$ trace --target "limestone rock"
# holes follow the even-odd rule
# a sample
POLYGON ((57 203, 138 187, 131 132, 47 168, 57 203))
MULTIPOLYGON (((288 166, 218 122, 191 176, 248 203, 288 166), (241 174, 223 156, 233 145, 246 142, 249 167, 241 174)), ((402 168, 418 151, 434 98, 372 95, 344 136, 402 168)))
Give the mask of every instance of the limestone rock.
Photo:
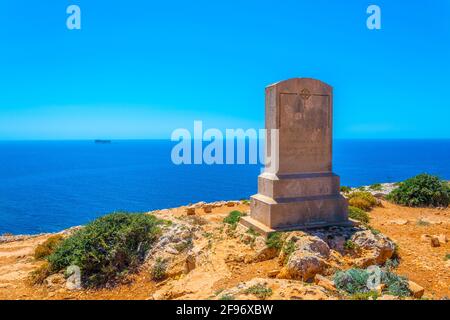
POLYGON ((194 215, 196 214, 195 209, 195 207, 193 206, 189 206, 185 208, 185 213, 189 216, 194 215))
POLYGON ((315 285, 316 284, 330 291, 337 291, 336 287, 335 286, 334 281, 330 280, 329 279, 318 274, 316 274, 314 278, 315 285))
POLYGON ((438 239, 441 244, 446 244, 448 241, 447 236, 444 234, 439 234, 441 235, 437 235, 437 237, 438 239))
POLYGON ((350 240, 358 246, 358 248, 364 249, 364 256, 360 258, 355 260, 355 264, 359 267, 365 268, 371 265, 375 264, 380 265, 387 261, 387 260, 391 258, 395 250, 395 243, 391 240, 385 236, 381 234, 374 235, 370 230, 362 230, 354 233, 350 240))
POLYGON ((302 250, 298 250, 293 253, 289 258, 287 263, 278 276, 278 278, 297 279, 301 280, 306 281, 312 278, 317 274, 323 272, 326 266, 326 261, 316 254, 310 253, 302 250))
POLYGON ((395 219, 397 220, 392 220, 388 222, 391 224, 400 225, 404 225, 408 224, 408 220, 402 219, 395 219))
POLYGON ((412 281, 408 281, 409 289, 410 290, 413 297, 419 299, 423 296, 424 292, 425 291, 423 287, 422 287, 416 283, 412 281))
POLYGON ((440 242, 438 237, 436 236, 431 236, 430 241, 432 247, 438 247, 440 246, 440 242))
POLYGON ((55 274, 51 275, 45 279, 43 283, 50 289, 54 289, 54 288, 62 286, 66 281, 66 280, 63 274, 57 273, 59 274, 55 274))
POLYGON ((278 269, 274 269, 274 270, 269 271, 267 275, 269 278, 273 278, 277 277, 277 276, 280 272, 282 270, 278 269))

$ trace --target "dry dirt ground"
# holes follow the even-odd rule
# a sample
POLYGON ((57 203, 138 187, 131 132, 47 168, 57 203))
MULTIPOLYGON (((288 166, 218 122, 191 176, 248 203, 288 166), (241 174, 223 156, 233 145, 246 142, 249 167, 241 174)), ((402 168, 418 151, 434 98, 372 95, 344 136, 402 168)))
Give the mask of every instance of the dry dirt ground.
MULTIPOLYGON (((145 269, 130 278, 128 284, 120 285, 112 289, 69 291, 62 285, 56 289, 45 285, 35 286, 30 285, 27 279, 30 272, 38 267, 42 262, 35 261, 33 257, 34 248, 50 236, 44 235, 23 240, 0 244, 0 299, 150 299, 156 291, 168 286, 184 286, 187 290, 183 298, 193 299, 197 298, 206 299, 213 292, 233 287, 242 282, 257 278, 267 278, 268 273, 278 267, 276 259, 252 263, 227 262, 225 257, 232 252, 249 250, 233 238, 213 237, 211 248, 211 264, 193 270, 183 279, 178 278, 158 283, 151 280, 149 270, 145 269)), ((425 297, 437 299, 450 296, 450 262, 445 261, 445 257, 450 251, 450 243, 443 244, 439 247, 432 247, 429 242, 420 241, 423 234, 438 235, 443 234, 450 238, 450 209, 404 208, 383 201, 383 207, 378 207, 370 212, 372 227, 379 230, 398 244, 401 262, 396 272, 409 278, 425 288, 425 297)), ((243 204, 233 207, 224 206, 213 209, 212 213, 200 213, 202 217, 208 220, 211 224, 204 226, 206 232, 215 233, 224 216, 232 210, 249 211, 248 205, 243 204)), ((184 208, 176 208, 164 213, 179 217, 184 215, 184 208)))

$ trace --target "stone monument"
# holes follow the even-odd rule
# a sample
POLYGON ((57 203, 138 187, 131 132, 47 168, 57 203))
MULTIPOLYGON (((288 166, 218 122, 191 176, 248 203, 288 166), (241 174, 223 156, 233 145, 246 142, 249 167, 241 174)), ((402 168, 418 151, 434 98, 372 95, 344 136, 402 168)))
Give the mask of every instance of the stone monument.
POLYGON ((332 110, 333 96, 332 87, 318 80, 306 78, 294 78, 271 85, 266 88, 266 116, 265 120, 266 134, 266 145, 265 149, 266 163, 265 171, 258 177, 258 194, 251 197, 251 214, 241 219, 242 224, 266 235, 272 232, 340 225, 349 225, 346 200, 340 193, 340 178, 332 172, 332 110), (269 165, 267 159, 271 159, 269 165))

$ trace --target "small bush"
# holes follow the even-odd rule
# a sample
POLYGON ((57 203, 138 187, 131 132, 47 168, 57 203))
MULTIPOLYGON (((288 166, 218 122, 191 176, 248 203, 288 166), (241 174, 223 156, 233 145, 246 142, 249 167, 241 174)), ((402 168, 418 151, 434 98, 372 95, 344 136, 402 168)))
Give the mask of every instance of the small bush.
POLYGON ((263 300, 271 296, 272 294, 273 293, 271 288, 269 288, 262 284, 257 284, 255 285, 254 285, 245 290, 245 293, 248 294, 252 294, 256 296, 258 298, 263 300))
MULTIPOLYGON (((368 271, 363 269, 358 269, 350 269, 346 271, 338 271, 334 277, 334 281, 337 288, 353 296, 357 295, 362 296, 370 294, 371 290, 366 286, 370 275, 368 271)), ((410 293, 407 279, 392 273, 388 268, 384 270, 381 270, 380 279, 380 283, 386 286, 383 292, 400 297, 410 296, 410 293)))
POLYGON ((193 242, 192 238, 188 238, 188 239, 181 241, 180 242, 175 244, 173 248, 179 252, 182 252, 189 248, 191 248, 193 244, 193 242))
POLYGON ((340 189, 341 192, 346 193, 350 193, 352 189, 351 187, 345 186, 341 186, 340 189))
POLYGON ((420 174, 401 183, 398 188, 394 189, 388 196, 388 200, 401 205, 413 207, 447 207, 450 202, 450 188, 447 182, 439 179, 438 177, 426 174, 420 174))
POLYGON ((389 271, 383 271, 381 277, 381 282, 386 285, 386 287, 385 291, 389 294, 396 296, 403 297, 410 296, 410 293, 408 281, 405 277, 399 276, 389 271))
POLYGON ((379 183, 375 183, 377 184, 373 184, 369 186, 369 189, 373 191, 381 191, 383 188, 381 184, 379 183))
POLYGON ((272 248, 275 249, 280 250, 283 246, 284 241, 283 240, 282 233, 280 232, 274 232, 269 235, 266 241, 266 244, 268 248, 272 248))
POLYGON ((291 239, 291 240, 285 243, 282 249, 285 256, 285 258, 283 262, 285 264, 287 263, 290 257, 294 252, 296 248, 295 246, 295 242, 291 239))
POLYGON ((422 219, 418 219, 416 222, 416 225, 419 226, 421 226, 426 227, 424 226, 428 226, 431 224, 428 221, 424 220, 421 218, 422 219))
POLYGON ((260 234, 252 228, 250 228, 245 232, 248 234, 255 237, 259 236, 260 234))
POLYGON ((360 293, 365 293, 371 291, 367 287, 367 281, 369 277, 369 273, 365 270, 361 269, 352 269, 345 271, 339 271, 335 274, 334 279, 335 286, 340 290, 344 291, 349 294, 354 295, 360 293))
POLYGON ((349 218, 359 221, 360 221, 366 224, 370 222, 370 218, 368 214, 363 210, 359 208, 355 207, 349 206, 348 210, 349 218))
POLYGON ((235 210, 229 213, 227 217, 224 218, 223 222, 228 224, 232 226, 236 226, 242 216, 244 216, 244 214, 242 212, 235 210))
POLYGON ((47 261, 35 270, 30 273, 29 278, 30 283, 34 285, 38 285, 43 283, 46 278, 52 274, 51 268, 49 263, 47 261))
POLYGON ((224 294, 226 295, 222 295, 219 300, 225 300, 223 301, 231 300, 235 300, 235 297, 234 296, 229 294, 224 294))
POLYGON ((34 258, 38 260, 40 260, 46 258, 52 254, 59 245, 60 245, 64 238, 62 235, 56 235, 49 237, 46 241, 41 244, 39 244, 36 248, 34 252, 34 258))
POLYGON ((375 235, 381 234, 381 230, 380 232, 379 230, 369 226, 370 227, 368 227, 372 234, 375 235))
POLYGON ((147 252, 159 234, 160 230, 158 225, 162 222, 151 215, 141 214, 114 213, 100 218, 90 223, 63 241, 53 254, 48 257, 52 271, 57 272, 75 264, 81 269, 82 281, 85 286, 92 287, 101 286, 121 279, 126 273, 135 271, 143 261, 147 252))
POLYGON ((371 193, 363 191, 355 191, 357 192, 353 192, 348 195, 349 203, 350 206, 356 207, 363 210, 368 211, 378 204, 376 199, 371 193))
POLYGON ((445 261, 450 260, 450 253, 446 254, 446 255, 444 259, 445 261))
POLYGON ((163 280, 166 276, 167 263, 164 259, 158 258, 153 266, 151 271, 151 275, 152 279, 158 281, 163 280))
POLYGON ((349 251, 354 250, 358 248, 357 244, 350 240, 347 240, 344 244, 344 248, 349 251))

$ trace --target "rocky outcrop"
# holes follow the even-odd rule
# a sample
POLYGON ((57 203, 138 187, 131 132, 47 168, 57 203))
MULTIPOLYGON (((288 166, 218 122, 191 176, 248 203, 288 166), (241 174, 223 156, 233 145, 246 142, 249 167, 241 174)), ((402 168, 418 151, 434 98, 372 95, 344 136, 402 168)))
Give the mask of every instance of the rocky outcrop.
POLYGON ((391 240, 385 236, 381 234, 375 234, 368 230, 361 230, 352 235, 350 239, 357 247, 357 249, 361 249, 360 257, 356 258, 354 261, 354 265, 361 268, 365 268, 371 265, 380 265, 384 263, 394 255, 395 249, 395 243, 391 240))

